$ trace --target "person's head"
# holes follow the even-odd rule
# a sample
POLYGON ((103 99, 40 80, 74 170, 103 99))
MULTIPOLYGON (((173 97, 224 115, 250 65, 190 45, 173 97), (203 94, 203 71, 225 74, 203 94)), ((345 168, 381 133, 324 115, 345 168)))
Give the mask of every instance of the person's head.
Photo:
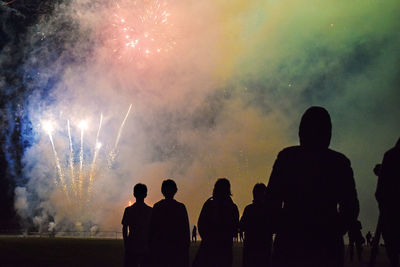
POLYGON ((135 185, 133 189, 133 193, 134 197, 138 200, 144 200, 146 198, 147 194, 147 189, 146 185, 139 183, 135 185))
POLYGON ((175 182, 171 179, 166 179, 168 180, 164 180, 162 184, 161 191, 162 193, 166 199, 171 199, 173 198, 177 191, 177 186, 175 182))
POLYGON ((265 184, 263 183, 257 183, 253 188, 253 201, 256 203, 260 203, 265 201, 267 196, 267 188, 265 184))
POLYGON ((216 182, 214 186, 213 193, 213 197, 221 199, 222 198, 227 198, 231 196, 231 192, 230 183, 228 179, 226 178, 219 178, 216 182))
POLYGON ((303 115, 300 122, 299 131, 300 145, 309 147, 318 148, 328 148, 330 143, 332 127, 331 120, 330 116, 327 110, 322 107, 314 106, 307 109, 303 115))

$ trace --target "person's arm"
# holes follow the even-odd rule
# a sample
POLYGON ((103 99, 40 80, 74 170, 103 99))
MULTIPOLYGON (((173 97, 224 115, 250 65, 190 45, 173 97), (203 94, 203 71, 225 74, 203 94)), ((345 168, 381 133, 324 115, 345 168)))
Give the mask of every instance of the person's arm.
POLYGON ((234 237, 237 237, 238 236, 239 228, 239 213, 238 208, 236 204, 234 204, 234 237))
POLYGON ((189 247, 190 243, 190 228, 188 214, 185 205, 181 204, 183 205, 183 212, 182 210, 183 218, 183 227, 184 231, 183 234, 183 238, 185 242, 185 246, 189 247))
POLYGON ((208 199, 204 204, 200 213, 197 225, 197 229, 200 236, 202 240, 206 240, 208 236, 209 232, 209 227, 207 218, 208 216, 208 208, 209 210, 208 203, 208 199))
POLYGON ((346 157, 346 161, 344 166, 342 175, 343 179, 341 198, 339 201, 339 206, 338 211, 341 218, 342 224, 343 229, 341 229, 343 236, 357 220, 359 212, 359 202, 357 197, 357 193, 354 179, 353 175, 353 171, 350 162, 346 157))
POLYGON ((269 205, 271 213, 271 224, 274 232, 276 232, 279 225, 283 201, 283 189, 282 185, 284 177, 284 171, 281 153, 279 153, 277 158, 274 163, 270 178, 268 183, 269 197, 269 205))
POLYGON ((124 214, 122 220, 122 222, 121 222, 123 226, 122 227, 122 232, 124 243, 125 249, 127 246, 128 234, 127 217, 127 209, 125 209, 124 214))
POLYGON ((247 229, 247 223, 248 217, 247 212, 248 214, 248 207, 245 207, 244 211, 241 218, 240 217, 239 226, 240 231, 246 231, 247 229))
POLYGON ((127 225, 123 225, 122 230, 123 237, 125 248, 126 248, 128 237, 128 229, 127 225))

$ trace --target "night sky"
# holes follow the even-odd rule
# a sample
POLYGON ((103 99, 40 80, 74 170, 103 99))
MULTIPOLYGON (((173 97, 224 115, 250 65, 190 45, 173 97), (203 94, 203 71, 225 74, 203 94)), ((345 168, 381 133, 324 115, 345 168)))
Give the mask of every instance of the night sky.
POLYGON ((331 114, 333 126, 331 148, 345 154, 352 162, 361 207, 360 218, 365 231, 375 228, 378 212, 374 194, 377 180, 371 169, 382 160, 383 153, 395 144, 400 135, 400 19, 400 3, 396 0, 331 1, 221 0, 208 1, 148 0, 86 0, 54 1, 17 0, 0 3, 0 143, 0 229, 28 227, 45 230, 52 221, 58 230, 99 228, 104 230, 119 229, 123 210, 132 199, 132 186, 138 182, 146 183, 149 189, 147 201, 151 205, 161 198, 161 181, 172 177, 178 184, 176 199, 187 205, 191 224, 196 224, 202 204, 210 195, 217 177, 227 177, 231 182, 234 202, 238 204, 240 211, 252 201, 251 190, 256 182, 267 182, 277 153, 285 147, 298 144, 298 127, 302 113, 311 105, 324 106, 331 114), (82 188, 73 182, 83 180, 82 188), (83 131, 81 120, 88 124, 83 131))

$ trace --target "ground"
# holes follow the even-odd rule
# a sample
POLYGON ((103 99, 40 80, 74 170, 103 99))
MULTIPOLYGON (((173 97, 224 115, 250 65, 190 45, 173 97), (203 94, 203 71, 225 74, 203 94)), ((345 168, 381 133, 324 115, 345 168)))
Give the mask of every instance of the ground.
MULTIPOLYGON (((119 239, 73 238, 62 238, 58 237, 54 238, 44 237, 6 237, 0 237, 0 266, 123 266, 123 242, 119 239)), ((347 254, 346 267, 367 267, 366 263, 369 257, 369 248, 365 248, 362 262, 358 264, 357 259, 353 265, 348 262, 348 256, 347 254)), ((234 249, 234 267, 239 267, 241 260, 241 243, 236 243, 234 249)), ((385 253, 383 248, 380 248, 376 267, 389 267, 387 262, 385 253)), ((190 256, 193 258, 199 243, 192 243, 190 250, 190 256)))

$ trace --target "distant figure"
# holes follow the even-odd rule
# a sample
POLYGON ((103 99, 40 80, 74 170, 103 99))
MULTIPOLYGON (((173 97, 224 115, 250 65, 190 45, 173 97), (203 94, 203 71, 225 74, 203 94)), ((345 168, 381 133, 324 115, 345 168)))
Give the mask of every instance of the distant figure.
POLYGON ((152 208, 145 204, 144 200, 147 195, 147 186, 139 183, 134 186, 133 194, 136 199, 135 203, 125 209, 122 221, 123 228, 122 228, 125 252, 125 266, 141 266, 139 267, 149 266, 149 239, 148 241, 150 219, 151 219, 152 208))
POLYGON ((367 245, 370 246, 372 245, 372 235, 370 231, 368 231, 366 235, 366 237, 367 245))
POLYGON ((272 237, 273 231, 271 223, 271 212, 267 202, 267 187, 262 183, 257 183, 253 189, 253 203, 247 206, 246 207, 240 220, 239 226, 242 231, 244 231, 245 235, 243 247, 243 267, 265 267, 270 266, 270 262, 272 243, 272 237))
POLYGON ((190 229, 187 211, 185 205, 175 200, 174 196, 178 190, 176 184, 173 180, 169 179, 164 181, 163 180, 161 191, 165 198, 154 205, 150 226, 150 247, 153 266, 160 267, 187 267, 189 263, 188 252, 190 241, 190 229))
POLYGON ((234 234, 233 238, 233 242, 236 242, 237 243, 239 239, 238 234, 239 236, 239 231, 238 233, 239 229, 238 228, 238 231, 234 234))
POLYGON ((400 138, 394 148, 393 148, 385 153, 381 166, 377 165, 374 170, 379 177, 378 180, 377 189, 375 195, 379 205, 382 232, 382 236, 385 242, 386 251, 392 266, 397 267, 399 266, 400 243, 400 138))
POLYGON ((201 211, 198 221, 198 228, 201 239, 201 244, 193 263, 193 267, 232 267, 232 258, 233 238, 237 234, 239 219, 239 213, 236 204, 232 201, 231 196, 230 181, 225 178, 219 178, 215 184, 212 197, 205 202, 201 211))
POLYGON ((361 222, 357 220, 350 227, 350 228, 348 232, 349 242, 349 248, 350 260, 352 263, 354 256, 354 246, 356 247, 358 259, 359 263, 361 261, 362 255, 363 246, 365 242, 365 238, 363 236, 361 232, 362 227, 361 222))
POLYGON ((268 186, 273 204, 273 218, 275 219, 276 235, 274 242, 273 258, 274 266, 295 267, 339 267, 344 265, 344 249, 343 236, 348 230, 351 223, 357 219, 359 211, 359 204, 350 161, 342 154, 328 148, 330 143, 331 135, 331 121, 329 113, 323 107, 311 107, 303 114, 300 124, 299 131, 300 145, 286 148, 280 152, 274 164, 268 186))
POLYGON ((194 225, 192 232, 192 240, 193 242, 197 242, 197 227, 194 225))
POLYGON ((242 231, 239 227, 239 242, 243 242, 244 238, 244 236, 243 229, 242 231))

